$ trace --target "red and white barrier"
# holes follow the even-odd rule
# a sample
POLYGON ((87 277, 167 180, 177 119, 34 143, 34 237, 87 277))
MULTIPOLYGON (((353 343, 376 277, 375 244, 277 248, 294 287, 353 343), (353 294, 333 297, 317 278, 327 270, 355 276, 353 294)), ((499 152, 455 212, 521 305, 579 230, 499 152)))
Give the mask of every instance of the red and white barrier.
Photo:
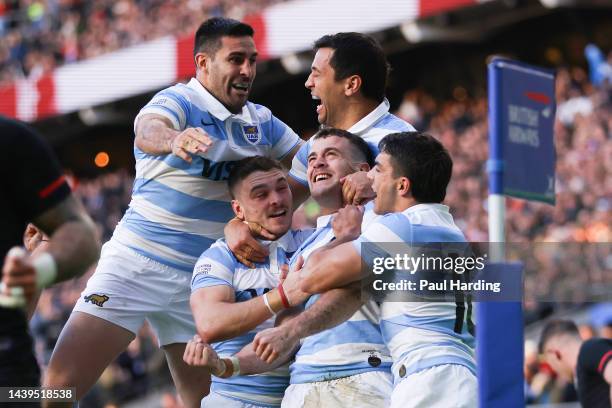
MULTIPOLYGON (((194 66, 192 54, 193 36, 178 38, 170 36, 127 48, 98 57, 57 68, 51 73, 38 78, 20 80, 0 89, 0 114, 27 121, 31 121, 55 115, 68 113, 161 88, 194 74, 194 66)), ((259 14, 244 19, 256 30, 255 42, 263 59, 278 58, 288 54, 309 49, 317 38, 325 34, 343 31, 375 32, 424 17, 458 8, 477 4, 486 0, 297 0, 271 6, 259 14)))

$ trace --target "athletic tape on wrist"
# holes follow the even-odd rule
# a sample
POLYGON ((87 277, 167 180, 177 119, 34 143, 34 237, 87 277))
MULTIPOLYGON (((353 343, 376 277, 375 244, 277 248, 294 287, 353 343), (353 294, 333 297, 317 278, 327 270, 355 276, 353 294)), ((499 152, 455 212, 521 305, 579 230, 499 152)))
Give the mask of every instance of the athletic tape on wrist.
POLYGON ((54 282, 57 275, 57 265, 52 255, 46 252, 45 252, 33 259, 32 264, 36 271, 36 278, 37 288, 41 289, 45 288, 49 286, 54 282))
POLYGON ((233 371, 230 377, 234 377, 240 375, 240 367, 239 358, 234 356, 229 357, 230 362, 231 360, 233 371))
POLYGON ((263 295, 263 300, 265 305, 268 309, 272 315, 276 315, 276 313, 272 308, 269 303, 268 296, 267 298, 267 293, 263 295))

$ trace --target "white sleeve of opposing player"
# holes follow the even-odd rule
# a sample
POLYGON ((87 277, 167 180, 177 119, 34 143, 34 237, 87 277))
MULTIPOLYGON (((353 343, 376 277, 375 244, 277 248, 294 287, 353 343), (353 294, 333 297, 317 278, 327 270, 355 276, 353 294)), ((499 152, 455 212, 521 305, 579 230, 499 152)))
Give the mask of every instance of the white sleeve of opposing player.
POLYGON ((185 95, 171 89, 166 89, 156 94, 149 103, 142 108, 136 117, 134 123, 134 131, 140 117, 145 114, 157 114, 163 116, 169 120, 175 130, 183 130, 186 126, 187 114, 189 110, 189 103, 185 95))

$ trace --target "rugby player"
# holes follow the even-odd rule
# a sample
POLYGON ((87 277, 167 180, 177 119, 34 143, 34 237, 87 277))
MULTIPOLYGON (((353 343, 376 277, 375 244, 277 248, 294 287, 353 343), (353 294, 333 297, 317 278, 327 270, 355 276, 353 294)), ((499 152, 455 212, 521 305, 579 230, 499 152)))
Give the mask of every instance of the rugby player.
MULTIPOLYGON (((381 141, 375 167, 367 174, 372 178, 375 194, 374 213, 384 215, 346 241, 322 249, 310 257, 299 275, 303 280, 301 287, 305 292, 318 293, 364 279, 362 269, 362 244, 383 242, 416 243, 436 242, 440 243, 465 242, 465 237, 455 224, 447 206, 442 205, 452 173, 452 160, 442 145, 430 135, 414 132, 388 135, 381 141)), ((380 324, 384 339, 393 357, 394 390, 391 399, 391 407, 477 407, 477 384, 474 355, 474 329, 471 319, 472 305, 449 302, 390 302, 382 302, 380 324)), ((367 256, 363 261, 372 262, 367 256)))
MULTIPOLYGON (((321 126, 346 130, 361 137, 367 142, 375 157, 378 152, 378 142, 389 133, 415 131, 413 126, 389 112, 390 105, 385 95, 389 69, 389 64, 381 47, 374 39, 361 33, 349 32, 323 36, 314 43, 316 53, 311 66, 311 72, 305 84, 313 99, 319 103, 316 109, 317 119, 321 126)), ((293 159, 289 180, 294 199, 294 209, 308 197, 307 160, 312 144, 312 139, 304 144, 293 159)), ((371 182, 364 171, 360 171, 341 179, 345 203, 362 204, 373 198, 374 194, 371 188, 371 182)), ((236 221, 229 224, 225 232, 228 243, 233 252, 243 256, 260 250, 249 240, 249 229, 240 222, 236 221)))
MULTIPOLYGON (((219 240, 204 252, 196 264, 192 281, 191 304, 198 334, 204 342, 213 344, 214 349, 218 354, 232 356, 252 341, 255 334, 261 330, 275 325, 272 308, 281 301, 278 293, 282 267, 304 239, 309 236, 312 230, 290 231, 292 215, 292 197, 284 170, 279 162, 265 157, 256 156, 239 161, 229 174, 228 187, 233 198, 232 208, 239 219, 257 223, 275 235, 275 239, 261 242, 269 249, 270 255, 266 262, 256 264, 254 270, 244 266, 232 254, 224 240, 219 240)), ((203 407, 228 407, 279 406, 285 389, 289 382, 288 366, 256 376, 234 376, 230 378, 213 377, 211 392, 202 402, 203 407)), ((193 364, 186 349, 186 362, 193 364)), ((292 298, 296 298, 295 293, 288 293, 292 298)), ((306 300, 302 293, 300 300, 306 300)))
POLYGON ((257 51, 253 39, 253 29, 247 25, 227 18, 213 18, 204 22, 196 32, 194 50, 196 76, 186 84, 178 84, 157 93, 135 118, 135 141, 136 175, 131 203, 109 242, 104 245, 97 271, 88 283, 61 335, 50 362, 46 382, 49 387, 75 386, 78 399, 88 391, 111 361, 132 341, 145 319, 149 321, 165 353, 177 389, 186 406, 197 407, 209 388, 210 378, 208 371, 188 366, 182 360, 185 345, 196 331, 189 304, 191 274, 198 258, 216 239, 221 238, 224 226, 234 216, 230 203, 231 199, 225 181, 234 163, 241 158, 262 155, 289 163, 300 145, 298 136, 266 108, 247 101, 256 72, 257 51))
MULTIPOLYGON (((369 319, 377 310, 370 304, 362 306, 358 288, 343 302, 328 303, 325 307, 321 307, 328 293, 311 297, 307 302, 305 311, 285 318, 278 327, 265 330, 257 334, 250 350, 246 349, 236 355, 240 362, 241 372, 259 372, 252 358, 253 352, 269 365, 282 360, 302 339, 300 347, 290 368, 290 383, 282 402, 283 407, 321 406, 330 407, 350 406, 355 407, 374 407, 385 406, 391 393, 390 356, 383 342, 379 327, 369 319)), ((294 270, 299 270, 299 265, 313 250, 343 236, 353 224, 338 220, 338 212, 343 206, 341 178, 358 170, 366 171, 372 162, 372 154, 367 144, 361 138, 339 129, 324 129, 314 136, 309 160, 308 177, 311 194, 321 208, 323 213, 317 221, 317 229, 302 245, 293 256, 290 263, 294 270)), ((203 345, 199 345, 205 357, 199 361, 203 364, 208 364, 220 373, 219 360, 203 345)), ((290 272, 283 285, 290 288, 299 281, 291 277, 296 272, 290 272)), ((288 295, 290 305, 299 304, 300 298, 288 295)))
MULTIPOLYGON (((78 200, 73 196, 54 155, 43 139, 23 124, 0 117, 0 152, 3 156, 0 165, 4 175, 3 188, 0 198, 0 216, 2 220, 0 234, 0 257, 3 261, 1 276, 0 295, 0 385, 13 387, 36 386, 40 384, 40 374, 33 351, 24 308, 32 299, 37 291, 53 284, 81 275, 97 258, 99 251, 94 224, 78 200), (50 238, 45 247, 27 256, 24 249, 9 250, 21 243, 29 220, 50 238)), ((22 407, 27 404, 14 404, 22 407)))
POLYGON ((612 340, 603 338, 594 338, 583 342, 579 334, 578 328, 572 321, 562 320, 554 320, 547 323, 542 332, 539 346, 540 352, 556 373, 568 381, 576 384, 580 402, 583 407, 596 408, 610 408, 612 404, 612 357, 612 340))

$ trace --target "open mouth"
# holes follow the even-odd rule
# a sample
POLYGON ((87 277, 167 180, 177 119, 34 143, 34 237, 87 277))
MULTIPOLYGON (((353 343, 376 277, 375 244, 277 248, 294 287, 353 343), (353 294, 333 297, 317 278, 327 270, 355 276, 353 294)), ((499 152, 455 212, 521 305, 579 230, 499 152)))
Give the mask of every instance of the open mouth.
POLYGON ((320 181, 322 181, 327 180, 331 178, 331 174, 325 173, 317 173, 313 178, 313 182, 316 183, 320 181))
POLYGON ((247 83, 237 83, 232 85, 232 88, 241 92, 245 92, 245 93, 249 91, 249 84, 247 83))
POLYGON ((269 218, 279 218, 284 216, 287 214, 287 210, 285 208, 284 210, 280 210, 276 212, 269 215, 269 218))
POLYGON ((322 111, 323 107, 323 105, 321 102, 321 98, 317 96, 313 95, 311 95, 312 99, 315 103, 316 107, 316 113, 318 114, 322 111))

